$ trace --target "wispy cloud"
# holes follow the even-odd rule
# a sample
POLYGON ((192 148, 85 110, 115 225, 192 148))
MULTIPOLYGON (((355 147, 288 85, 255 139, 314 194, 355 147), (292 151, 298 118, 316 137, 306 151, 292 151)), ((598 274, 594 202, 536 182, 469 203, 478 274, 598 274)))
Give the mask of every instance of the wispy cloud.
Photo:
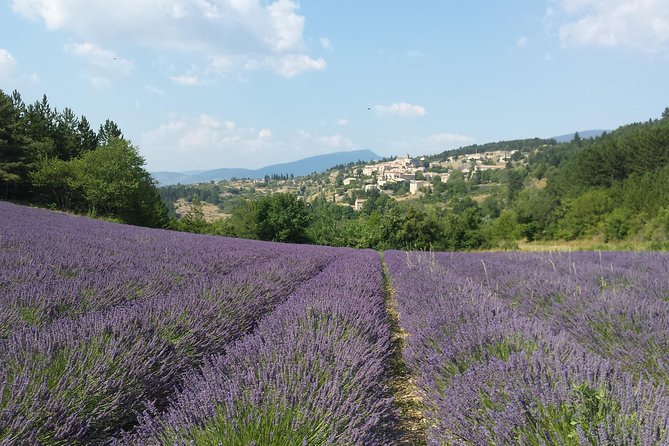
POLYGON ((324 49, 328 50, 332 50, 333 48, 330 39, 326 37, 321 37, 320 40, 321 45, 324 49))
POLYGON ((472 137, 464 135, 449 133, 438 133, 421 139, 420 141, 428 146, 442 146, 451 147, 454 145, 458 145, 471 143, 475 140, 472 137))
POLYGON ((315 59, 303 54, 292 54, 281 57, 272 59, 271 63, 274 67, 276 72, 287 78, 291 78, 306 71, 315 71, 324 70, 326 67, 326 63, 323 58, 315 59))
POLYGON ((353 147, 353 141, 343 135, 339 134, 333 134, 335 135, 323 136, 318 139, 321 143, 327 146, 338 149, 349 149, 353 147))
POLYGON ((424 53, 420 50, 416 49, 412 49, 412 50, 407 51, 406 56, 414 59, 424 57, 424 53))
POLYGON ((9 50, 0 47, 0 88, 6 88, 9 92, 20 84, 38 84, 40 80, 38 73, 30 73, 22 72, 19 62, 9 50))
POLYGON ((147 91, 148 91, 159 96, 165 96, 165 92, 161 89, 152 85, 147 84, 144 86, 147 91))
POLYGON ((141 153, 146 159, 150 170, 183 170, 222 167, 259 167, 277 162, 286 162, 288 153, 296 159, 320 153, 330 153, 334 151, 351 149, 356 145, 349 137, 341 133, 323 135, 301 130, 293 134, 281 135, 266 127, 254 127, 242 126, 231 120, 226 120, 206 114, 195 116, 173 116, 161 125, 144 133, 140 140, 141 153))
MULTIPOLYGON (((210 70, 212 74, 220 75, 229 72, 271 69, 284 77, 292 77, 305 72, 325 69, 325 59, 314 59, 307 54, 304 38, 305 18, 299 14, 299 4, 292 0, 277 0, 270 2, 258 0, 219 0, 215 1, 173 0, 167 2, 151 0, 121 0, 114 2, 98 0, 12 0, 12 7, 15 12, 31 19, 43 22, 49 30, 64 30, 98 48, 121 44, 137 46, 150 50, 170 50, 178 53, 189 65, 198 64, 203 71, 210 70), (212 63, 223 60, 228 61, 227 70, 216 70, 212 63)), ((126 70, 133 65, 126 63, 126 70)))
POLYGON ((178 84, 186 86, 196 86, 201 85, 206 82, 197 76, 195 75, 182 75, 178 76, 170 76, 170 80, 178 84))
POLYGON ((407 138, 402 140, 391 142, 388 146, 396 153, 409 153, 414 155, 423 154, 437 153, 471 144, 475 142, 475 138, 465 135, 453 133, 443 132, 426 136, 407 138))
POLYGON ((516 42, 516 46, 519 48, 523 48, 528 46, 529 41, 527 37, 525 36, 521 36, 523 37, 519 37, 516 42))
POLYGON ((113 51, 105 49, 93 43, 77 43, 64 46, 67 52, 84 60, 90 66, 104 73, 122 76, 127 76, 134 70, 134 64, 130 61, 119 56, 113 51))
MULTIPOLYGON (((652 53, 669 51, 669 3, 665 0, 561 0, 559 4, 563 16, 559 26, 559 36, 564 43, 570 45, 585 45, 590 46, 627 48, 652 53)), ((553 10, 550 18, 555 19, 555 14, 553 10)))
POLYGON ((203 114, 196 117, 175 117, 142 135, 140 145, 150 167, 155 168, 180 169, 175 166, 165 166, 160 164, 164 159, 179 160, 193 160, 194 165, 184 165, 183 169, 198 168, 205 166, 222 166, 243 163, 250 158, 257 156, 258 151, 262 151, 271 133, 268 129, 241 128, 237 126, 235 122, 218 119, 209 115, 203 114))
POLYGON ((426 114, 426 110, 423 106, 402 102, 397 103, 393 103, 389 105, 375 105, 374 109, 378 114, 382 115, 395 116, 403 118, 412 118, 421 117, 426 114))
POLYGON ((8 50, 0 48, 0 80, 9 80, 13 78, 16 74, 18 64, 15 58, 8 50))

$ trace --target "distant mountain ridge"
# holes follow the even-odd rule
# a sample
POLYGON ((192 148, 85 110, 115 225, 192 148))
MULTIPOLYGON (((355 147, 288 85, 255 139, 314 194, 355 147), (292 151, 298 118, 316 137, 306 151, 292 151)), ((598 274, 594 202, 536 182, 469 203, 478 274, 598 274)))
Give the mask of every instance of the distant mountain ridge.
POLYGON ((363 149, 351 151, 338 152, 310 157, 291 162, 276 164, 256 169, 234 168, 224 168, 195 172, 152 172, 151 174, 160 187, 179 183, 184 184, 193 184, 214 181, 227 180, 234 177, 255 179, 275 174, 279 175, 284 174, 298 176, 303 176, 315 172, 320 172, 341 164, 347 164, 351 162, 379 160, 383 158, 370 150, 363 149))
POLYGON ((595 138, 601 136, 604 132, 608 132, 611 130, 605 130, 597 129, 595 130, 590 130, 580 131, 568 134, 552 137, 559 143, 569 143, 574 139, 575 133, 578 133, 580 138, 585 139, 591 138, 595 138))

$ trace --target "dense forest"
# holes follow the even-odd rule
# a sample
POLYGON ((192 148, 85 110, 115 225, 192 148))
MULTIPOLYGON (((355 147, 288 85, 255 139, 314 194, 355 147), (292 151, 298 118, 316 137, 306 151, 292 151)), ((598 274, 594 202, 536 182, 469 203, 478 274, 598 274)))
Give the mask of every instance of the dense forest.
MULTIPOLYGON (((9 95, 0 90, 0 198, 146 226, 266 240, 381 249, 430 249, 439 250, 516 249, 518 241, 595 239, 605 243, 624 240, 644 241, 654 248, 665 249, 669 244, 669 107, 659 119, 627 125, 596 138, 582 139, 576 134, 573 142, 561 144, 538 138, 470 146, 423 158, 426 168, 430 162, 476 153, 507 151, 512 154, 505 168, 473 171, 469 176, 454 169, 446 182, 436 176, 420 199, 397 200, 378 190, 357 191, 346 199, 365 198, 361 212, 335 203, 324 193, 308 200, 303 188, 296 193, 250 194, 219 183, 161 188, 160 194, 139 153, 114 122, 108 119, 95 131, 85 116, 77 116, 71 109, 53 110, 45 97, 27 106, 17 91, 9 95), (217 205, 230 217, 211 222, 205 220, 201 201, 217 205), (172 205, 176 198, 186 198, 190 204, 182 218, 176 218, 172 205)), ((330 172, 339 171, 334 183, 340 183, 346 170, 352 175, 362 166, 339 166, 321 176, 327 184, 330 172)), ((294 180, 287 176, 265 177, 265 184, 278 180, 294 180)), ((398 194, 407 193, 399 186, 398 194)))
POLYGON ((126 139, 117 124, 108 119, 95 131, 85 116, 78 117, 69 107, 61 111, 51 108, 46 96, 32 104, 26 105, 16 90, 10 96, 0 90, 0 199, 29 203, 100 217, 109 218, 131 224, 155 227, 164 227, 169 224, 166 208, 157 192, 154 181, 144 167, 144 159, 138 154, 138 150, 126 139))

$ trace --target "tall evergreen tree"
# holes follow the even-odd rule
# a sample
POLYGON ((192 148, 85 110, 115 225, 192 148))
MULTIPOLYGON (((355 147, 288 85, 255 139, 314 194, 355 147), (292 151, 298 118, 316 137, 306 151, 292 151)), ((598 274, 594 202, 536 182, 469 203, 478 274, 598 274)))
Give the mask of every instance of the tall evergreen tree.
POLYGON ((56 156, 54 138, 56 113, 51 109, 46 94, 41 100, 27 106, 24 120, 27 142, 35 158, 47 158, 56 156))
POLYGON ((16 107, 17 99, 21 97, 16 95, 10 97, 0 90, 0 196, 7 198, 19 197, 27 188, 27 173, 30 160, 25 144, 21 126, 21 111, 16 107))
POLYGON ((79 155, 81 151, 78 141, 77 128, 79 123, 77 118, 73 111, 69 108, 65 108, 61 113, 57 114, 54 135, 55 154, 57 158, 64 160, 69 160, 79 155))
POLYGON ((110 143, 114 139, 124 139, 123 135, 119 127, 113 120, 107 119, 104 124, 100 126, 97 137, 99 145, 105 145, 110 143))
POLYGON ((85 116, 82 116, 79 121, 77 127, 76 131, 77 137, 77 141, 80 149, 80 153, 84 153, 95 149, 98 145, 98 135, 92 129, 89 122, 85 116))

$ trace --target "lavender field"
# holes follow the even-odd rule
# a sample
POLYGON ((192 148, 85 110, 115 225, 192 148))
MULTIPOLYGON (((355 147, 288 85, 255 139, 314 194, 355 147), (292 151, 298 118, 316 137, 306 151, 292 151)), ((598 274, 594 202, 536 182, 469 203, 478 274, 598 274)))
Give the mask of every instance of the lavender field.
POLYGON ((0 202, 0 445, 392 445, 396 444, 467 445, 667 445, 669 440, 669 258, 665 253, 466 254, 385 252, 283 244, 178 233, 109 223, 0 202), (399 381, 422 420, 408 423, 396 393, 399 381))
POLYGON ((669 445, 669 257, 663 253, 562 253, 558 254, 508 253, 465 254, 461 253, 407 253, 394 251, 385 255, 393 282, 401 324, 408 333, 405 360, 415 376, 430 445, 669 445))

